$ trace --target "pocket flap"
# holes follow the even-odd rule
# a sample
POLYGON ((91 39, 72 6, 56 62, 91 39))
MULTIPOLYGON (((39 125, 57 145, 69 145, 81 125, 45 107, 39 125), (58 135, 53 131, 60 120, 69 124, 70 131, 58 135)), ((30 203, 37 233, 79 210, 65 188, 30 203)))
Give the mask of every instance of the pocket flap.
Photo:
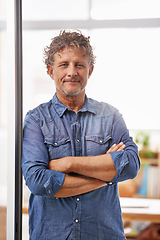
POLYGON ((70 138, 69 137, 61 139, 56 139, 52 137, 53 138, 49 137, 51 138, 45 138, 45 142, 43 143, 47 144, 55 146, 53 147, 58 147, 59 146, 68 143, 66 142, 70 142, 70 138))
POLYGON ((111 139, 111 136, 109 135, 105 136, 99 135, 90 135, 92 136, 87 136, 84 138, 88 141, 90 141, 95 142, 100 144, 104 144, 111 139))

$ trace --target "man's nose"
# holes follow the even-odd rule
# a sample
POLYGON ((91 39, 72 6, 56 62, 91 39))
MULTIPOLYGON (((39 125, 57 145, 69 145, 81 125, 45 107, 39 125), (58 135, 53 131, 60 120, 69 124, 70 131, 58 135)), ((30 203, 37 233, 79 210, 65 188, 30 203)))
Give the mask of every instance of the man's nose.
POLYGON ((75 66, 69 66, 68 69, 67 76, 70 77, 74 77, 78 75, 77 70, 75 66))

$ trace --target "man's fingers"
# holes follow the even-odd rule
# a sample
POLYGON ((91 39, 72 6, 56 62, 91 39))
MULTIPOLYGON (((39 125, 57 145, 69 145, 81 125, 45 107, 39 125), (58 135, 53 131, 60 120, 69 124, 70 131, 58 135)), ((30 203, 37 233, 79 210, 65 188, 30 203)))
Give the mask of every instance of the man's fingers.
POLYGON ((112 152, 119 151, 123 151, 125 147, 125 144, 122 142, 118 143, 120 144, 113 144, 109 150, 108 149, 107 153, 112 152))
POLYGON ((124 146, 126 145, 122 143, 119 147, 117 151, 123 151, 126 146, 124 146))
POLYGON ((115 150, 117 145, 115 144, 113 144, 109 150, 108 149, 107 153, 110 152, 117 151, 115 150))

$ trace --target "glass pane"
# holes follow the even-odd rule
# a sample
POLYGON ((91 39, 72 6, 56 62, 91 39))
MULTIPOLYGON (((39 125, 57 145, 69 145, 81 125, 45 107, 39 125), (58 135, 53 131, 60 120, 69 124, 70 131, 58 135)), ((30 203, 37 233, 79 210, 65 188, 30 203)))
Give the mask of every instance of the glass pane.
POLYGON ((81 0, 80 2, 77 0, 60 0, 56 1, 52 0, 45 0, 45 2, 42 0, 33 0, 35 1, 29 0, 23 0, 23 20, 64 20, 83 19, 87 19, 88 17, 88 0, 81 0))
POLYGON ((160 16, 160 10, 159 12, 160 6, 160 1, 158 0, 97 0, 92 0, 92 4, 91 17, 94 19, 100 20, 107 19, 133 19, 154 18, 159 18, 160 16))
POLYGON ((107 29, 93 30, 91 33, 91 38, 95 47, 95 53, 97 57, 94 73, 88 84, 88 94, 92 97, 102 101, 108 102, 117 107, 123 114, 129 128, 132 129, 160 129, 160 117, 159 104, 160 100, 159 89, 159 84, 160 74, 159 67, 160 45, 160 28, 148 28, 142 29, 136 28, 138 29, 107 29))
POLYGON ((6 14, 7 16, 6 11, 6 2, 4 0, 0 0, 0 20, 6 20, 6 14))
MULTIPOLYGON (((88 83, 87 89, 87 93, 90 97, 110 103, 120 109, 126 120, 130 129, 139 129, 143 128, 148 129, 160 129, 160 112, 158 111, 160 99, 159 92, 159 82, 160 76, 159 67, 160 45, 160 28, 146 28, 144 29, 105 29, 95 30, 88 32, 83 30, 83 33, 87 35, 91 35, 91 42, 95 49, 95 54, 97 57, 94 71, 88 83)), ((58 34, 60 31, 25 31, 23 35, 23 47, 24 51, 23 55, 24 81, 24 114, 30 109, 41 103, 49 100, 52 96, 55 90, 55 87, 53 82, 47 74, 45 66, 43 62, 43 48, 50 43, 51 38, 58 34), (28 93, 30 97, 28 99, 28 93)))
MULTIPOLYGON (((89 80, 86 91, 88 96, 98 100, 107 102, 118 108, 123 115, 129 129, 154 129, 154 138, 152 142, 154 144, 154 148, 159 147, 160 125, 160 112, 158 112, 160 99, 158 82, 160 78, 159 65, 160 45, 159 47, 160 37, 160 28, 147 28, 145 29, 97 29, 90 31, 86 29, 82 31, 85 35, 91 35, 91 43, 94 47, 97 58, 93 75, 89 80)), ((23 71, 24 103, 24 113, 42 103, 51 99, 55 91, 55 87, 53 82, 47 74, 45 66, 43 62, 43 48, 50 43, 51 38, 58 34, 59 30, 45 31, 40 31, 23 31, 23 71)), ((23 239, 28 240, 28 215, 23 213, 23 239)), ((26 210, 29 196, 29 189, 24 185, 24 202, 23 209, 26 210)))
POLYGON ((0 31, 0 167, 0 218, 0 240, 2 239, 6 240, 6 223, 7 203, 7 110, 6 112, 7 106, 7 59, 6 32, 2 31, 0 31))

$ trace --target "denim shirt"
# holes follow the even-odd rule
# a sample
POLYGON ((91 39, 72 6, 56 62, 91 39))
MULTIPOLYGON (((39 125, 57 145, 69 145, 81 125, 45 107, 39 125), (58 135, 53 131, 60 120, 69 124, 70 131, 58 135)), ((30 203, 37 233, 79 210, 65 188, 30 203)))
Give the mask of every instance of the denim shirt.
POLYGON ((36 108, 28 112, 24 121, 23 151, 22 162, 22 169, 26 183, 31 192, 29 204, 29 224, 30 240, 101 240, 120 240, 125 239, 119 199, 118 186, 118 182, 133 178, 137 175, 140 165, 137 147, 130 136, 123 119, 121 115, 117 109, 106 103, 100 103, 92 99, 85 97, 85 102, 82 108, 77 114, 68 108, 60 102, 55 94, 52 100, 47 103, 42 104, 36 108), (68 156, 93 156, 105 154, 112 144, 122 142, 126 145, 125 150, 111 153, 112 158, 118 174, 105 186, 93 191, 78 196, 63 198, 58 198, 54 197, 63 184, 65 173, 58 172, 54 170, 49 170, 49 161, 53 159, 57 159, 68 156))

